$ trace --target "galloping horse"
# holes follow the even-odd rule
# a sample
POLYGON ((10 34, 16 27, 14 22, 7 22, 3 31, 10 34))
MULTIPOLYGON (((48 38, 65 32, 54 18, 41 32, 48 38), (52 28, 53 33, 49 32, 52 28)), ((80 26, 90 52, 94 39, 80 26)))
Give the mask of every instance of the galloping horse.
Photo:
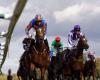
POLYGON ((89 47, 88 43, 87 45, 87 41, 85 37, 86 36, 80 36, 80 38, 77 45, 75 55, 75 60, 72 60, 71 64, 72 66, 72 68, 74 75, 74 77, 75 75, 78 80, 82 80, 82 76, 83 76, 82 72, 84 68, 83 59, 83 50, 86 49, 86 51, 89 47), (76 73, 74 73, 74 72, 75 72, 76 73))
MULTIPOLYGON (((24 73, 28 74, 28 78, 29 80, 33 79, 32 78, 36 80, 36 74, 33 72, 35 72, 35 68, 40 68, 41 74, 41 80, 45 80, 44 79, 45 72, 48 66, 50 61, 48 60, 50 60, 49 57, 49 50, 48 52, 47 47, 44 42, 44 30, 41 28, 39 28, 36 32, 36 41, 35 43, 34 39, 30 38, 25 38, 23 42, 23 43, 27 44, 28 47, 27 47, 25 52, 24 53, 21 58, 23 59, 19 60, 23 62, 23 67, 21 68, 26 70, 26 72, 24 73)), ((18 72, 20 73, 22 71, 19 70, 18 72)), ((27 78, 25 79, 23 80, 27 80, 27 78)), ((22 75, 21 77, 23 77, 22 75)))
POLYGON ((66 62, 64 63, 69 63, 65 65, 69 68, 66 70, 70 72, 69 73, 65 72, 69 75, 71 75, 72 80, 74 80, 74 78, 77 78, 77 80, 82 80, 82 72, 84 67, 83 60, 83 51, 84 49, 88 49, 89 47, 88 43, 87 45, 87 41, 85 37, 86 36, 80 36, 78 43, 76 47, 76 48, 71 50, 67 49, 63 51, 65 55, 65 58, 66 62))
POLYGON ((51 62, 48 68, 49 76, 49 80, 53 80, 58 79, 56 80, 61 80, 62 69, 63 67, 63 57, 62 48, 56 47, 56 54, 55 52, 56 56, 52 56, 51 61, 51 62))
POLYGON ((71 80, 71 76, 72 78, 71 73, 71 66, 70 68, 71 55, 70 56, 69 52, 70 51, 67 46, 66 48, 63 52, 63 69, 62 70, 63 80, 71 80))
POLYGON ((22 56, 21 57, 19 63, 20 61, 19 67, 17 73, 17 75, 19 79, 20 80, 21 77, 21 80, 29 80, 30 78, 30 56, 31 52, 30 49, 34 42, 34 39, 28 38, 24 38, 23 43, 25 46, 26 44, 26 48, 22 56))
POLYGON ((91 75, 93 79, 94 80, 96 80, 96 62, 92 57, 90 60, 86 61, 83 72, 84 80, 85 80, 85 77, 89 78, 87 79, 90 80, 91 75))
POLYGON ((31 47, 31 69, 33 69, 34 71, 35 67, 40 68, 41 74, 41 80, 45 80, 44 79, 45 72, 48 67, 50 61, 49 54, 47 47, 44 42, 44 29, 40 28, 36 31, 36 44, 32 46, 34 47, 31 47))

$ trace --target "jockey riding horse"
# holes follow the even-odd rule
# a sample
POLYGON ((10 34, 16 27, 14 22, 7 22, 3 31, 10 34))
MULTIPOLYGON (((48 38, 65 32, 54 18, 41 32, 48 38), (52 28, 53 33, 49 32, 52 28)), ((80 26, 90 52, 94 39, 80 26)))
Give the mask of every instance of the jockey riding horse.
POLYGON ((39 28, 40 29, 37 29, 36 34, 35 38, 36 36, 36 42, 34 39, 30 38, 25 38, 23 42, 24 43, 24 47, 26 50, 21 58, 21 60, 20 61, 24 59, 24 68, 28 68, 27 69, 29 76, 29 78, 33 78, 36 79, 36 74, 33 73, 36 73, 35 68, 40 68, 41 74, 41 79, 44 80, 44 77, 45 71, 47 68, 49 64, 49 59, 50 61, 49 56, 48 49, 44 42, 44 29, 43 28, 39 28), (26 44, 27 47, 25 47, 26 44), (26 64, 25 62, 26 60, 26 64))
POLYGON ((52 54, 51 60, 50 64, 48 68, 49 76, 49 80, 56 80, 54 79, 60 80, 61 79, 60 75, 61 76, 63 65, 62 63, 63 59, 63 55, 62 57, 63 53, 62 55, 63 47, 63 45, 61 41, 61 39, 58 35, 57 37, 56 35, 55 40, 52 41, 52 49, 51 49, 53 53, 52 54), (59 66, 59 67, 58 68, 58 66, 59 66))
MULTIPOLYGON (((46 63, 47 60, 44 61, 43 58, 44 56, 43 56, 46 52, 46 55, 44 55, 48 58, 45 59, 49 58, 47 57, 49 55, 47 53, 49 53, 49 47, 47 39, 45 35, 46 35, 47 27, 47 23, 45 19, 42 19, 44 18, 40 15, 42 14, 37 14, 34 19, 33 18, 25 29, 26 34, 28 35, 28 38, 25 38, 23 42, 24 44, 23 45, 25 46, 23 46, 25 50, 25 53, 24 51, 25 54, 23 54, 20 61, 23 61, 23 58, 25 62, 25 59, 27 63, 27 59, 23 56, 28 56, 29 57, 28 62, 30 63, 34 63, 36 67, 36 64, 42 64, 43 64, 43 65, 42 65, 44 70, 45 70, 44 67, 44 63, 45 65, 47 62, 46 63), (30 35, 29 32, 32 27, 35 31, 36 32, 35 36, 35 39, 29 38, 30 35), (31 58, 34 57, 34 60, 31 58), (39 61, 40 58, 40 63, 39 61), (33 54, 34 52, 34 56, 33 54), (42 53, 43 55, 41 55, 42 53)), ((44 74, 45 73, 40 73, 43 75, 41 75, 43 78, 44 74)), ((30 64, 28 65, 32 67, 32 65, 30 64)), ((43 72, 42 70, 41 72, 43 72)))
POLYGON ((68 67, 69 70, 65 70, 70 72, 70 76, 72 78, 72 80, 74 80, 75 78, 79 80, 82 80, 82 72, 84 67, 84 64, 83 64, 83 51, 85 49, 87 50, 89 48, 89 45, 87 44, 87 40, 86 40, 85 36, 80 36, 77 46, 70 50, 69 49, 67 49, 63 51, 65 57, 64 57, 65 63, 69 63, 65 65, 68 67), (71 71, 71 72, 70 71, 71 71))

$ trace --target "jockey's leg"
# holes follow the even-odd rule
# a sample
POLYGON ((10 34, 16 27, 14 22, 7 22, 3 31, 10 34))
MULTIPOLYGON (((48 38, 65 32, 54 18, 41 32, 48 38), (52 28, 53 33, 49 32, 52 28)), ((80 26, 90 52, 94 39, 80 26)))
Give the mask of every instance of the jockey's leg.
POLYGON ((46 44, 48 51, 50 51, 48 41, 46 37, 44 40, 45 45, 46 44))
POLYGON ((47 39, 44 40, 44 41, 48 49, 49 52, 49 45, 47 39))

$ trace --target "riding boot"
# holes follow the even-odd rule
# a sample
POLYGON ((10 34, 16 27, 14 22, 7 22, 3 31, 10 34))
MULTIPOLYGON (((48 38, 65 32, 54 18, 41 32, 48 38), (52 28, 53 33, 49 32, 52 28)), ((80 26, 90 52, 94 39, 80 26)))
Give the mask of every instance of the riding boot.
POLYGON ((50 52, 48 41, 46 38, 44 41, 45 45, 46 44, 48 52, 49 50, 50 52))

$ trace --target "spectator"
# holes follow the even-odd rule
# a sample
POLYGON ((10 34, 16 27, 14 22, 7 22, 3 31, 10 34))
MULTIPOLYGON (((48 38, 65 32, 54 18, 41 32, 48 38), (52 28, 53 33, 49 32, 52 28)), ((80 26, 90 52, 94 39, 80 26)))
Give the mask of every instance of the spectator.
POLYGON ((8 70, 7 80, 13 80, 13 77, 11 73, 11 69, 8 70))

